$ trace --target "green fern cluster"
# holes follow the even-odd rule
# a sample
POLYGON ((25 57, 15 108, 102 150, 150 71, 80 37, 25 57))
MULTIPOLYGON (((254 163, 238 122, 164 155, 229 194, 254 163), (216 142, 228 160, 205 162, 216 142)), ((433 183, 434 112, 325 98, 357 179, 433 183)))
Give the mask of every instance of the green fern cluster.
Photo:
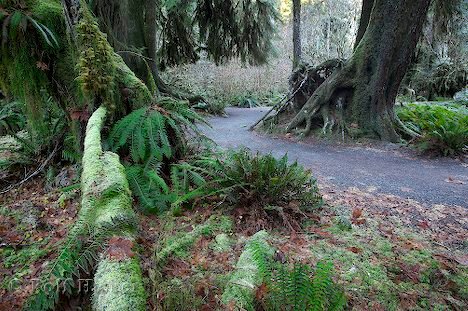
POLYGON ((120 217, 115 217, 108 223, 97 228, 93 227, 86 219, 79 220, 59 249, 58 257, 47 266, 42 274, 33 294, 29 297, 22 309, 31 311, 42 310, 53 310, 59 299, 61 293, 69 296, 73 295, 79 286, 78 282, 82 274, 86 275, 91 273, 98 259, 99 255, 106 246, 108 239, 113 233, 127 230, 136 226, 134 219, 124 216, 120 217))
POLYGON ((178 200, 179 196, 183 196, 192 189, 191 183, 200 187, 204 181, 202 176, 188 166, 182 163, 170 165, 169 173, 165 175, 162 171, 168 167, 167 163, 173 162, 187 152, 187 140, 186 135, 201 136, 196 124, 198 122, 205 122, 198 114, 189 107, 187 102, 168 98, 159 98, 158 105, 145 107, 134 111, 116 123, 109 134, 108 143, 111 150, 120 153, 124 159, 128 159, 126 166, 126 171, 132 193, 138 198, 140 206, 148 211, 159 213, 167 209, 170 205, 178 200))
POLYGON ((319 262, 314 270, 309 266, 302 264, 295 264, 290 268, 286 265, 279 265, 273 270, 271 279, 266 280, 268 292, 262 303, 267 310, 279 310, 283 311, 288 310, 327 311, 344 310, 347 304, 345 296, 341 288, 333 282, 332 278, 333 272, 333 266, 331 262, 319 262))
POLYGON ((310 210, 321 206, 322 202, 316 183, 310 171, 306 170, 296 162, 289 164, 287 155, 277 160, 273 155, 255 155, 245 149, 239 151, 234 151, 198 158, 190 163, 190 169, 200 174, 207 182, 201 187, 194 190, 191 194, 205 196, 220 195, 233 204, 248 204, 252 206, 260 204, 265 208, 272 207, 284 207, 296 200, 303 210, 310 210))
POLYGON ((26 122, 26 118, 23 112, 24 108, 22 103, 13 101, 14 102, 7 102, 0 99, 0 136, 11 133, 15 133, 25 128, 26 122))
POLYGON ((438 152, 446 156, 459 154, 467 151, 468 145, 468 110, 466 106, 453 104, 454 105, 420 104, 409 104, 397 109, 398 116, 406 127, 420 135, 416 142, 419 147, 423 150, 429 150, 438 152))
POLYGON ((186 140, 184 131, 191 130, 196 133, 200 133, 195 124, 195 122, 205 122, 197 113, 190 109, 187 102, 177 100, 170 98, 163 98, 158 101, 158 105, 145 107, 134 111, 116 123, 111 132, 109 138, 109 145, 114 152, 121 151, 128 152, 134 164, 145 164, 149 161, 158 160, 156 161, 170 160, 178 153, 183 153, 186 149, 186 140))

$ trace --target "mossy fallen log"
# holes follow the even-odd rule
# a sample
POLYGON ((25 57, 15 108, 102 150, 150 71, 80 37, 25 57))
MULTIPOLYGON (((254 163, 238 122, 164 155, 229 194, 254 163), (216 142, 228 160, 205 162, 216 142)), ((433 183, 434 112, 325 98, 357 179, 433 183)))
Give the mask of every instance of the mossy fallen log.
MULTIPOLYGON (((131 207, 131 196, 124 168, 116 154, 102 151, 100 133, 105 119, 106 109, 101 106, 90 119, 87 128, 83 161, 83 171, 82 175, 83 205, 88 213, 92 213, 95 220, 94 227, 99 228, 106 227, 113 223, 113 219, 125 217, 130 220, 136 217, 131 207)), ((133 244, 136 231, 136 227, 130 227, 121 232, 114 232, 109 244, 109 248, 98 263, 94 279, 93 302, 93 310, 146 310, 146 297, 138 261, 132 251, 133 244)))
POLYGON ((25 306, 26 310, 48 310, 53 308, 60 298, 59 292, 64 290, 70 295, 75 294, 76 280, 83 271, 91 273, 97 262, 97 268, 94 278, 93 301, 93 309, 110 311, 139 310, 146 310, 146 298, 139 263, 133 251, 134 240, 137 229, 137 219, 131 205, 131 195, 126 177, 124 168, 116 154, 109 152, 103 152, 101 144, 101 131, 106 115, 106 108, 102 107, 95 111, 89 120, 87 126, 83 159, 82 186, 82 202, 77 221, 71 230, 55 261, 47 268, 41 279, 38 289, 25 306))
POLYGON ((236 267, 230 278, 222 296, 222 302, 230 308, 236 310, 254 310, 255 306, 254 302, 256 289, 262 284, 268 268, 268 260, 272 258, 274 251, 272 247, 268 244, 268 233, 263 230, 258 232, 250 238, 238 260, 236 267))

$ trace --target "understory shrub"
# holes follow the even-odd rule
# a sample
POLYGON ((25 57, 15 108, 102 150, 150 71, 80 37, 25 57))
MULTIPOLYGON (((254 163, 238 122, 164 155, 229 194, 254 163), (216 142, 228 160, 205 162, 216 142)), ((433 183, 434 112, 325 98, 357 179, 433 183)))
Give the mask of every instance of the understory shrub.
POLYGON ((322 199, 319 193, 316 181, 312 176, 311 171, 305 169, 296 162, 289 164, 287 154, 278 160, 272 155, 253 154, 245 148, 239 151, 230 151, 216 155, 200 157, 182 165, 189 172, 194 172, 196 177, 202 177, 205 181, 200 187, 191 187, 189 192, 185 195, 181 196, 175 204, 179 204, 196 197, 211 197, 218 196, 222 202, 226 202, 231 206, 247 207, 253 215, 260 211, 265 215, 279 214, 283 220, 289 219, 286 215, 294 215, 320 207, 322 203, 322 199))
POLYGON ((468 66, 464 63, 440 62, 435 64, 429 65, 420 64, 416 69, 412 78, 411 83, 417 94, 426 95, 428 100, 432 100, 436 95, 452 97, 459 90, 466 86, 467 80, 468 66))
POLYGON ((147 212, 160 213, 167 209, 171 203, 175 202, 180 192, 179 187, 169 187, 173 185, 180 185, 175 167, 171 170, 175 173, 169 174, 168 167, 178 159, 184 156, 188 151, 187 135, 191 135, 192 140, 203 137, 196 126, 196 122, 205 122, 202 117, 190 108, 187 102, 168 98, 159 98, 156 105, 137 109, 116 123, 109 134, 108 143, 110 149, 114 152, 119 152, 125 161, 126 172, 132 193, 138 200, 139 205, 147 212))
POLYGON ((418 147, 424 151, 434 151, 446 156, 450 155, 454 155, 466 152, 468 144, 468 109, 462 105, 452 104, 448 105, 426 104, 417 104, 413 103, 404 106, 397 109, 397 114, 405 126, 409 129, 420 135, 415 141, 418 147))
POLYGON ((230 278, 222 297, 222 301, 226 304, 244 310, 310 310, 314 311, 343 310, 347 304, 343 289, 331 280, 334 273, 333 264, 327 261, 318 262, 315 270, 307 265, 299 263, 281 263, 273 259, 274 250, 268 243, 269 236, 266 231, 261 230, 250 238, 238 260, 236 267, 230 278))

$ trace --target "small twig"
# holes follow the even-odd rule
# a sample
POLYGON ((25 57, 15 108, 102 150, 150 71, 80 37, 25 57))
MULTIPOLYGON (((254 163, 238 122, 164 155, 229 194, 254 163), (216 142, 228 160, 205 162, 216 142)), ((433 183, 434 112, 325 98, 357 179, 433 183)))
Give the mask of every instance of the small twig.
POLYGON ((283 107, 280 108, 279 111, 291 101, 297 93, 302 87, 307 79, 307 77, 306 75, 298 87, 288 98, 288 94, 287 94, 276 104, 260 119, 248 129, 251 131, 261 122, 276 108, 282 104, 285 99, 287 99, 285 103, 284 101, 283 107))
POLYGON ((23 184, 40 173, 48 164, 53 158, 56 153, 58 149, 59 143, 57 142, 52 152, 42 164, 33 172, 24 178, 24 179, 17 183, 11 185, 1 191, 0 190, 0 194, 4 194, 17 187, 23 184))
POLYGON ((141 58, 145 60, 148 60, 152 62, 154 62, 156 61, 152 58, 148 57, 136 52, 132 51, 118 51, 115 53, 120 54, 130 54, 141 58))

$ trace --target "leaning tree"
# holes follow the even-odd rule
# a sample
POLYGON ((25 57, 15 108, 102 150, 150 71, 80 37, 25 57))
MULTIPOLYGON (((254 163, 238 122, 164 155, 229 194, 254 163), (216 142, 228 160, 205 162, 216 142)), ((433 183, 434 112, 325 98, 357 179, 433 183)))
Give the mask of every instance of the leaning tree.
POLYGON ((373 136, 381 139, 395 142, 399 140, 399 136, 395 130, 396 121, 393 108, 400 84, 409 66, 422 29, 431 0, 410 1, 404 0, 364 0, 359 33, 362 37, 356 45, 354 53, 341 70, 335 73, 319 87, 287 126, 287 130, 292 131, 305 123, 305 129, 301 132, 306 134, 310 132, 314 119, 323 118, 325 131, 338 125, 353 135, 373 136))
POLYGON ((104 99, 108 105, 112 120, 126 115, 132 111, 155 101, 153 95, 166 95, 179 99, 200 100, 200 96, 192 96, 174 87, 167 85, 160 77, 158 70, 166 66, 196 61, 202 54, 219 64, 233 58, 239 57, 245 62, 256 64, 265 63, 272 49, 277 15, 275 2, 271 0, 256 1, 252 0, 106 0, 81 1, 75 0, 0 0, 0 43, 0 91, 9 100, 18 100, 24 103, 24 109, 28 117, 28 131, 44 138, 43 145, 49 146, 56 142, 59 147, 76 152, 82 149, 86 122, 90 115, 104 99), (97 36, 84 26, 81 34, 73 25, 81 14, 72 10, 85 2, 97 20, 99 28, 106 36, 97 36))

